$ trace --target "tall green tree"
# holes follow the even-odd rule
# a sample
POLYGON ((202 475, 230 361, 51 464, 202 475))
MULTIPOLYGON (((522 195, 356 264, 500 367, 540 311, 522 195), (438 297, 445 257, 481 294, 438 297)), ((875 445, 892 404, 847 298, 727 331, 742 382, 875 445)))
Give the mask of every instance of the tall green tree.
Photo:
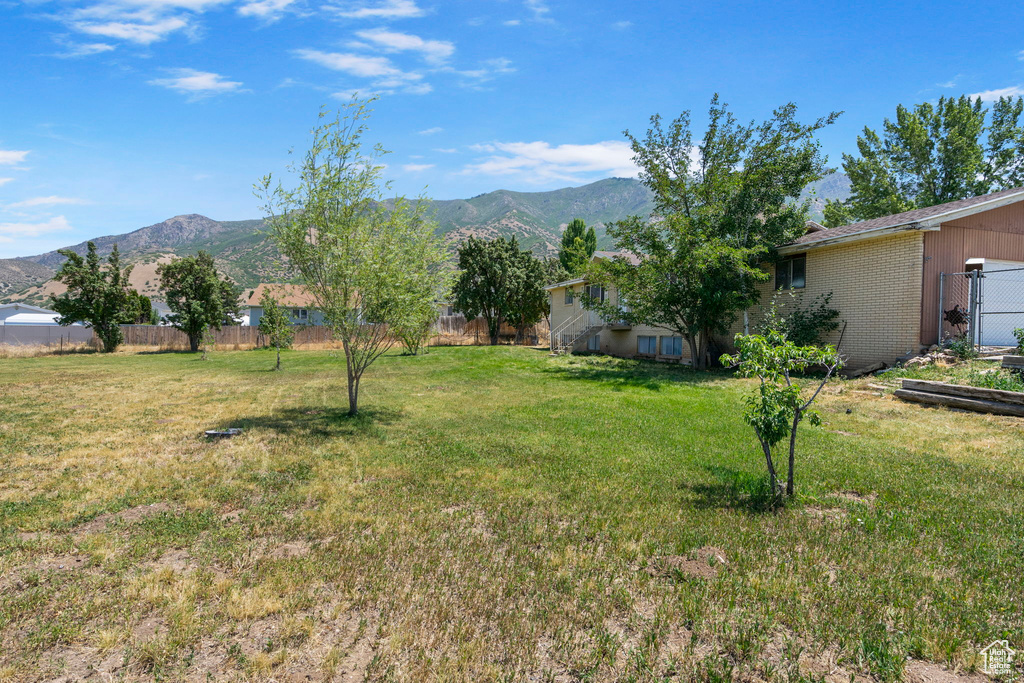
POLYGON ((160 279, 160 286, 171 314, 165 317, 172 326, 188 335, 191 352, 197 352, 207 331, 218 330, 224 325, 232 325, 239 314, 239 298, 242 290, 226 276, 219 276, 213 257, 205 251, 200 251, 194 256, 177 258, 158 267, 157 273, 160 279))
POLYGON ((772 257, 774 247, 802 234, 809 204, 792 201, 807 184, 821 178, 826 166, 815 134, 838 118, 837 112, 803 125, 796 118, 796 106, 790 103, 774 111, 772 117, 759 124, 738 122, 716 95, 711 102, 706 131, 697 138, 692 131, 689 112, 685 112, 665 128, 657 114, 651 118, 651 127, 642 139, 627 133, 642 180, 654 193, 655 211, 651 221, 635 216, 608 227, 618 250, 636 255, 641 263, 635 266, 624 257, 602 260, 587 267, 592 282, 615 285, 620 301, 600 303, 583 296, 583 305, 601 311, 605 317, 674 330, 687 341, 694 368, 707 368, 712 337, 725 333, 740 312, 758 301, 757 283, 769 279, 759 263, 772 257))
POLYGON ((825 210, 825 224, 829 227, 870 219, 1024 185, 1024 128, 1021 124, 1024 99, 1002 98, 986 108, 981 99, 962 96, 958 98, 940 98, 937 104, 923 103, 909 107, 898 105, 895 120, 884 119, 881 133, 866 127, 857 140, 858 155, 844 154, 843 167, 851 182, 851 196, 847 201, 828 201, 825 210))
POLYGON ((507 305, 506 319, 517 329, 516 341, 521 344, 525 339, 527 329, 536 324, 546 317, 550 310, 549 297, 543 286, 547 284, 544 264, 528 250, 521 250, 515 264, 507 305))
POLYGON ((583 220, 575 217, 567 226, 563 233, 558 257, 563 269, 574 275, 580 273, 585 269, 597 248, 597 236, 593 227, 588 228, 583 220))
POLYGON ((281 306, 276 298, 268 292, 264 292, 260 302, 262 313, 258 326, 260 331, 266 338, 269 344, 276 349, 276 361, 275 370, 281 370, 281 348, 291 348, 294 337, 294 329, 291 324, 287 311, 281 306))
POLYGON ((350 415, 357 414, 360 382, 367 368, 395 343, 390 327, 406 319, 412 307, 435 300, 437 293, 421 286, 431 262, 424 254, 441 253, 433 221, 425 214, 426 204, 421 200, 411 202, 397 196, 391 206, 382 200, 390 185, 382 181, 381 157, 387 152, 378 144, 368 149, 363 143, 372 101, 354 100, 335 116, 322 109, 319 123, 312 132, 312 144, 299 163, 290 169, 297 175, 297 186, 287 189, 268 174, 255 187, 256 194, 264 200, 270 236, 293 269, 299 273, 336 340, 341 341, 345 354, 350 415))
POLYGON ((459 273, 453 288, 453 304, 455 309, 471 320, 481 316, 485 320, 491 345, 497 345, 502 324, 509 321, 521 330, 540 319, 536 314, 537 291, 547 299, 543 291, 544 271, 540 263, 528 252, 521 250, 515 237, 487 240, 471 237, 458 248, 459 273))
POLYGON ((127 285, 132 267, 121 268, 119 250, 115 244, 105 266, 101 263, 95 244, 89 241, 85 258, 68 249, 58 250, 67 259, 52 279, 67 286, 67 291, 59 296, 51 297, 50 307, 60 315, 59 325, 69 325, 80 322, 93 329, 101 342, 103 352, 114 352, 123 341, 123 334, 119 326, 134 321, 138 314, 137 293, 127 285))

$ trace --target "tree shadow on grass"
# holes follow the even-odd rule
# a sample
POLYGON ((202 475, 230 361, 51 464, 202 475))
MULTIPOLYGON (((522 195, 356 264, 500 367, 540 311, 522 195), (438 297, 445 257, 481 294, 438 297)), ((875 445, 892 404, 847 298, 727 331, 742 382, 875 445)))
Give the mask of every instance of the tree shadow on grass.
POLYGON ((701 510, 718 509, 726 509, 755 514, 769 513, 776 510, 772 498, 767 474, 755 474, 717 465, 708 465, 703 467, 714 480, 710 482, 691 483, 686 481, 680 482, 678 489, 689 492, 688 499, 693 507, 701 510))
POLYGON ((373 406, 361 408, 356 416, 350 416, 346 408, 338 408, 319 406, 305 406, 281 409, 270 415, 245 417, 232 421, 230 427, 239 427, 245 431, 254 430, 270 430, 284 435, 336 438, 359 436, 379 437, 383 435, 382 427, 396 423, 402 416, 401 412, 393 409, 373 406))
POLYGON ((577 356, 564 363, 554 364, 544 369, 544 372, 554 374, 568 380, 578 380, 598 382, 610 387, 614 391, 619 391, 626 387, 644 388, 653 391, 660 391, 663 387, 683 384, 698 385, 723 379, 730 376, 723 371, 695 371, 687 366, 673 365, 651 361, 599 357, 577 356))

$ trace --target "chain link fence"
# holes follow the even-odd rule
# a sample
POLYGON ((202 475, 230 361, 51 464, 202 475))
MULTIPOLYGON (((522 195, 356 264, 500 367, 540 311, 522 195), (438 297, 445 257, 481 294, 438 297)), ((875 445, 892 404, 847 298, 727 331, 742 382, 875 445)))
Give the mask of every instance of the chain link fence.
POLYGON ((965 338, 981 349, 988 347, 1012 347, 1018 344, 1014 331, 1018 329, 1024 329, 1024 268, 988 271, 978 270, 955 273, 943 273, 940 277, 940 309, 939 338, 940 344, 956 339, 965 338))

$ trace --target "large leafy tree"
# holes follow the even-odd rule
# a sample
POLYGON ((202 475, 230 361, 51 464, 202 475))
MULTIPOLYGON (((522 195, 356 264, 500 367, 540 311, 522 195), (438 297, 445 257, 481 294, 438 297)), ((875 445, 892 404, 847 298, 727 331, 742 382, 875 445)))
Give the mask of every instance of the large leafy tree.
POLYGON ((826 167, 815 134, 837 118, 837 112, 805 124, 796 121, 796 106, 790 103, 774 111, 772 117, 759 124, 738 122, 716 95, 711 101, 707 128, 699 138, 693 134, 688 111, 664 128, 659 115, 651 117, 651 127, 642 139, 627 133, 642 180, 654 193, 655 211, 650 221, 635 216, 608 227, 618 249, 638 256, 639 266, 620 256, 591 264, 588 274, 592 281, 615 285, 620 301, 614 305, 583 298, 584 305, 601 311, 607 317, 674 330, 687 341, 694 368, 707 368, 712 338, 725 332, 740 312, 758 301, 756 285, 769 277, 759 264, 772 256, 774 247, 802 233, 809 204, 793 202, 804 186, 822 177, 826 167))
POLYGON ((58 251, 67 258, 53 279, 64 284, 68 289, 64 294, 51 298, 50 307, 60 314, 59 324, 67 326, 80 321, 94 330, 101 343, 103 352, 113 352, 123 341, 123 334, 119 325, 134 322, 139 315, 138 294, 127 285, 132 267, 121 268, 119 250, 115 244, 105 266, 101 263, 95 244, 89 241, 85 258, 67 248, 58 251))
POLYGON ((923 103, 912 107, 898 106, 895 120, 885 119, 880 133, 866 127, 857 141, 858 155, 844 154, 843 168, 851 181, 851 197, 844 202, 830 201, 825 206, 825 224, 830 227, 879 217, 1024 185, 1024 128, 1021 124, 1024 99, 1001 98, 988 109, 981 100, 962 96, 958 98, 942 98, 936 103, 923 103))
POLYGON ((217 271, 213 257, 205 251, 199 251, 197 255, 178 258, 160 266, 157 272, 160 279, 160 285, 171 313, 165 318, 171 325, 188 336, 191 352, 198 351, 204 336, 209 330, 216 330, 227 324, 233 324, 239 313, 239 298, 242 290, 226 276, 221 277, 217 271))
POLYGON ((405 321, 425 300, 433 304, 437 292, 423 285, 435 263, 432 255, 441 253, 433 221, 426 216, 424 201, 409 202, 398 196, 391 205, 383 202, 383 194, 390 186, 382 181, 383 166, 378 162, 386 152, 379 144, 367 149, 362 141, 367 129, 370 101, 354 101, 332 118, 326 110, 320 112, 320 123, 313 129, 311 147, 294 168, 298 185, 288 189, 268 175, 256 185, 256 194, 264 200, 270 235, 292 268, 298 272, 335 338, 341 342, 345 354, 350 415, 357 414, 360 382, 367 368, 395 343, 391 327, 405 321))
POLYGON ((547 307, 547 299, 543 289, 545 274, 544 266, 528 252, 521 250, 515 237, 487 240, 471 237, 457 249, 459 273, 453 289, 454 308, 470 319, 483 318, 487 326, 490 343, 496 346, 502 324, 506 322, 516 325, 519 336, 529 326, 540 320, 544 314, 540 301, 547 307))
POLYGON ((583 271, 596 250, 597 244, 597 236, 593 227, 588 228, 583 220, 575 217, 567 226, 563 233, 558 258, 563 268, 571 274, 576 274, 583 271))

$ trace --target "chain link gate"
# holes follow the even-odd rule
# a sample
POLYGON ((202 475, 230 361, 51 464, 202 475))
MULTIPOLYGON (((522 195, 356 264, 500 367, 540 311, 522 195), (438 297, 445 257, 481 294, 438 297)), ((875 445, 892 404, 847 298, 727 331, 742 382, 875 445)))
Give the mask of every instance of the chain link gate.
POLYGON ((1015 329, 1024 329, 1024 267, 989 271, 979 270, 956 273, 942 273, 940 277, 939 344, 966 336, 977 348, 1018 346, 1015 329))

